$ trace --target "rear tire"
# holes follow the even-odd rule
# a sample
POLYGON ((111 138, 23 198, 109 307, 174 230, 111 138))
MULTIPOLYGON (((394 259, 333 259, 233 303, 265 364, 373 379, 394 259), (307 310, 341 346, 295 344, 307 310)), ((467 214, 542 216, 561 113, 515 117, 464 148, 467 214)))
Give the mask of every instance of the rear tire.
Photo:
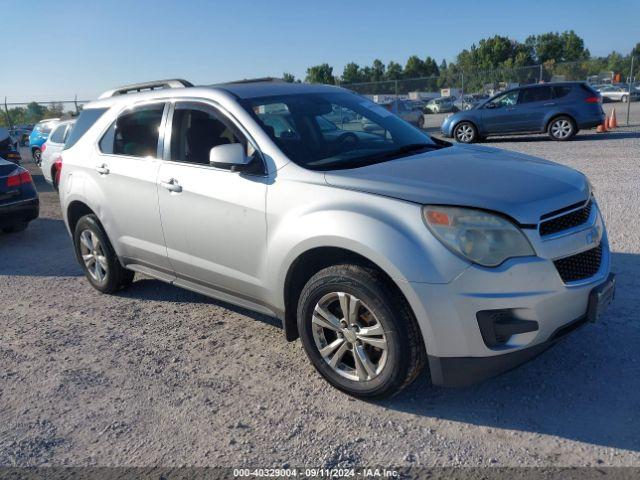
POLYGON ((629 99, 628 95, 626 95, 622 96, 622 99, 621 99, 623 103, 627 103, 629 100, 629 99))
POLYGON ((298 302, 297 315, 299 332, 306 354, 318 372, 332 385, 350 395, 362 398, 381 398, 394 395, 413 381, 421 371, 426 361, 424 341, 417 322, 405 300, 393 286, 389 285, 377 270, 356 265, 344 264, 325 268, 314 275, 303 288, 298 302))
POLYGON ((127 287, 133 282, 135 272, 123 268, 104 230, 95 215, 86 215, 81 217, 76 226, 73 237, 76 256, 87 278, 93 287, 100 292, 110 294, 127 287))
POLYGON ((567 116, 559 116, 551 120, 549 124, 547 131, 550 138, 556 141, 567 141, 574 137, 577 132, 577 129, 573 119, 567 116))
POLYGON ((15 233, 20 232, 26 230, 27 226, 28 226, 28 222, 21 222, 16 224, 5 227, 1 230, 5 233, 15 233))
POLYGON ((41 149, 37 148, 34 148, 32 151, 32 155, 33 159, 37 166, 41 166, 41 157, 42 153, 41 149))
POLYGON ((454 129, 453 135, 457 142, 469 144, 474 142, 478 140, 478 135, 477 128, 471 122, 464 121, 457 124, 454 129))

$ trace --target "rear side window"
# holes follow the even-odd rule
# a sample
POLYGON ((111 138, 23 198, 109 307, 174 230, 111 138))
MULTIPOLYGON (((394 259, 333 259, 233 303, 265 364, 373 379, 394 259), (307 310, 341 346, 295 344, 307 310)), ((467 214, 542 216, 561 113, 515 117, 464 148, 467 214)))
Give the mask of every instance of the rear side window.
POLYGON ((67 128, 67 127, 66 123, 65 125, 61 125, 56 128, 53 132, 50 137, 50 141, 54 143, 64 143, 64 135, 67 128))
POLYGON ((552 86, 553 94, 554 98, 560 98, 564 97, 569 94, 571 90, 571 86, 554 86, 553 88, 552 86))
POLYGON ((72 147, 94 124, 108 109, 86 109, 82 111, 70 133, 65 143, 65 149, 72 147))
POLYGON ((102 153, 138 157, 157 156, 159 133, 164 107, 163 103, 138 108, 120 115, 100 140, 100 149, 102 153))
POLYGON ((542 101, 550 100, 552 98, 551 89, 550 87, 535 87, 533 88, 527 88, 522 91, 519 101, 519 103, 528 103, 542 101))

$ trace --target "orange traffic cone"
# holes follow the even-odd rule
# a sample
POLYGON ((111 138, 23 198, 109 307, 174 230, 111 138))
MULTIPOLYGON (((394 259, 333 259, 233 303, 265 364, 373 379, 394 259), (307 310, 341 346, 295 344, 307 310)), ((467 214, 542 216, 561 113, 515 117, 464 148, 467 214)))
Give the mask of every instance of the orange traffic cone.
POLYGON ((601 124, 597 126, 596 131, 598 133, 606 133, 607 131, 607 118, 605 113, 605 118, 601 124))
POLYGON ((617 120, 615 110, 615 108, 613 108, 607 124, 607 128, 610 129, 617 128, 618 124, 617 125, 617 120))

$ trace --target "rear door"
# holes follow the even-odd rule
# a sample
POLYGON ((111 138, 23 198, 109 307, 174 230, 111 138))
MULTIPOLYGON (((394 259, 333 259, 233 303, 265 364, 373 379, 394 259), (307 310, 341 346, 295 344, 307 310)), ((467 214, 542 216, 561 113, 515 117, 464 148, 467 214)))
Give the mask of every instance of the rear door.
POLYGON ((556 101, 553 97, 551 86, 533 86, 521 89, 518 101, 518 109, 520 113, 518 120, 519 129, 523 131, 534 131, 538 132, 545 130, 545 119, 548 112, 556 105, 556 101))
POLYGON ((242 297, 258 298, 263 296, 262 269, 266 255, 266 201, 267 177, 260 173, 248 174, 209 165, 209 151, 215 146, 232 143, 242 143, 248 155, 263 168, 262 158, 236 123, 212 104, 202 102, 177 102, 166 129, 171 132, 165 141, 164 158, 158 177, 158 194, 163 229, 169 259, 177 277, 176 283, 196 289, 199 285, 242 297))
POLYGON ((513 90, 498 96, 483 106, 481 113, 484 133, 493 134, 506 133, 518 131, 520 127, 518 126, 519 115, 518 100, 519 94, 519 90, 513 90))
POLYGON ((126 262, 153 268, 171 276, 172 271, 168 260, 161 227, 156 180, 160 166, 159 154, 162 138, 160 131, 166 117, 166 105, 164 101, 156 101, 131 108, 122 112, 101 137, 98 146, 99 153, 94 156, 91 167, 91 175, 100 192, 102 209, 99 216, 110 238, 120 255, 126 262))

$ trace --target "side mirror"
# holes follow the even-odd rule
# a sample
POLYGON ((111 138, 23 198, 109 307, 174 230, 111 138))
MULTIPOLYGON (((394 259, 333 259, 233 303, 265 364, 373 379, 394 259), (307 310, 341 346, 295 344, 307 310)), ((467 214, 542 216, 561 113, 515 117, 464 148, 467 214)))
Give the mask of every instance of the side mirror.
POLYGON ((233 171, 241 170, 249 164, 251 160, 246 154, 243 145, 238 143, 215 146, 210 150, 209 161, 210 165, 222 168, 229 168, 233 171))

